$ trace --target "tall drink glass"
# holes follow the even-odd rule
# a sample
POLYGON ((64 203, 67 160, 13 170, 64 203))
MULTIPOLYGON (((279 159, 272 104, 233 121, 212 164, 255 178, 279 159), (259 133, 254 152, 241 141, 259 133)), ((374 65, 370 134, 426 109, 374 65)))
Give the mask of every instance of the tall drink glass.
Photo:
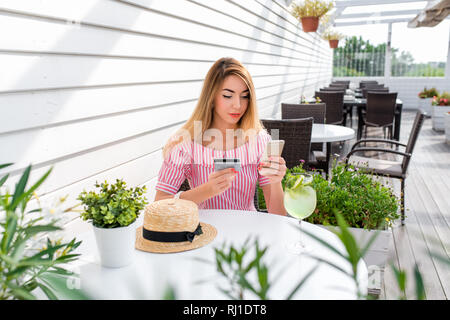
POLYGON ((302 220, 310 216, 315 210, 317 201, 316 192, 311 186, 313 178, 311 174, 301 173, 291 173, 286 181, 284 193, 284 205, 289 215, 299 220, 300 232, 298 241, 288 244, 288 250, 296 254, 301 254, 310 251, 311 249, 305 245, 301 231, 302 223, 301 225, 302 220))

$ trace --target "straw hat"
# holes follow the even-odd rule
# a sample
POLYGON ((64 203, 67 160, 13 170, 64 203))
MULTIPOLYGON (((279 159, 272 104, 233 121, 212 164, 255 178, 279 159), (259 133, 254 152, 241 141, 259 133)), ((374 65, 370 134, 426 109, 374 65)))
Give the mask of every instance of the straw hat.
POLYGON ((136 231, 136 249, 149 252, 162 253, 169 253, 185 251, 201 247, 207 244, 213 240, 217 234, 217 230, 212 226, 208 224, 199 222, 198 206, 194 202, 187 200, 170 198, 153 202, 145 208, 143 227, 139 227, 136 231))

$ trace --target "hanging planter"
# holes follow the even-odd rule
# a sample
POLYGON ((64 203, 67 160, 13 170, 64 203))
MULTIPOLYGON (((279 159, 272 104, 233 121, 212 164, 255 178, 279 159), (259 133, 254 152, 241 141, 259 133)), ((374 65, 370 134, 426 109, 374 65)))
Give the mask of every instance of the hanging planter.
POLYGON ((339 40, 337 39, 331 39, 333 40, 329 40, 330 49, 331 48, 333 48, 334 49, 338 47, 339 40))
POLYGON ((301 22, 303 31, 306 32, 316 32, 319 26, 319 22, 320 18, 333 8, 333 1, 317 0, 304 0, 299 3, 297 2, 291 2, 291 14, 297 19, 301 22))
POLYGON ((304 32, 316 32, 318 28, 319 24, 319 17, 305 17, 301 18, 302 27, 304 32))
POLYGON ((334 49, 338 47, 339 40, 343 38, 344 36, 341 34, 335 31, 330 30, 332 29, 328 29, 322 34, 322 38, 329 41, 329 46, 334 49))

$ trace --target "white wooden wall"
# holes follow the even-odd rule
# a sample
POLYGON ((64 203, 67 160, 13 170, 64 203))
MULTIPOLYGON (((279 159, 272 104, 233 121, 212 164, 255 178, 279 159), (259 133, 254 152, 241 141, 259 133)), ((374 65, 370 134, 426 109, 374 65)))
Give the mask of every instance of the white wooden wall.
POLYGON ((189 116, 195 105, 206 73, 215 60, 221 57, 230 56, 240 60, 249 70, 254 80, 261 117, 279 117, 280 102, 297 101, 301 94, 312 95, 314 90, 329 83, 332 75, 332 52, 327 43, 316 34, 302 32, 300 24, 287 12, 284 1, 258 0, 123 0, 0 0, 0 163, 13 162, 13 166, 0 171, 0 177, 10 172, 9 185, 11 189, 29 163, 34 164, 31 181, 35 181, 53 166, 53 171, 39 191, 42 201, 53 199, 58 196, 69 195, 68 204, 72 204, 83 189, 93 189, 95 181, 112 181, 122 177, 130 186, 145 185, 149 188, 148 200, 153 200, 155 180, 162 161, 161 148, 167 139, 189 116))

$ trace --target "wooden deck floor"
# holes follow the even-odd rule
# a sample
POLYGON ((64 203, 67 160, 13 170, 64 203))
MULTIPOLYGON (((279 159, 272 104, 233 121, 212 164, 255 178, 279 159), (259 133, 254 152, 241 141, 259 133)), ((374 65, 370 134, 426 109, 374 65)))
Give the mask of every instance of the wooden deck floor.
MULTIPOLYGON (((423 277, 426 295, 426 299, 435 300, 449 299, 450 295, 450 266, 432 255, 438 255, 444 257, 448 260, 450 256, 450 145, 446 144, 444 133, 432 130, 431 119, 426 119, 419 136, 408 171, 405 195, 406 216, 405 225, 401 226, 399 221, 392 229, 393 238, 389 252, 389 260, 384 271, 384 279, 380 299, 398 299, 401 295, 398 288, 394 272, 388 263, 393 263, 396 267, 406 271, 407 277, 406 295, 407 299, 416 299, 414 275, 414 268, 416 264, 423 277)), ((406 144, 415 115, 415 111, 403 111, 400 141, 406 144)), ((341 149, 338 144, 334 145, 332 151, 343 156, 347 153, 349 148, 356 140, 347 142, 341 149)), ((388 183, 393 186, 396 194, 400 195, 400 182, 396 179, 388 179, 388 183)), ((377 129, 377 134, 382 136, 381 129, 377 129)), ((353 118, 353 127, 356 128, 356 122, 353 118)), ((375 132, 369 132, 369 136, 374 136, 375 132)))

